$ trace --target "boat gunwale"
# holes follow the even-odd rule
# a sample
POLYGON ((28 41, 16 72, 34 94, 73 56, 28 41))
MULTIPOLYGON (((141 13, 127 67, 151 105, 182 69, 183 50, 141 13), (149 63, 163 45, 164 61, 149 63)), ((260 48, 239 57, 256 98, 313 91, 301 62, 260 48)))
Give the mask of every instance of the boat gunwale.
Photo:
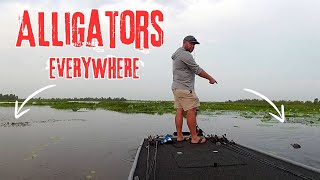
POLYGON ((140 144, 136 153, 135 159, 131 168, 128 178, 128 180, 133 180, 134 176, 133 178, 135 172, 138 161, 139 155, 140 157, 140 152, 144 142, 145 138, 143 138, 140 144))
POLYGON ((237 143, 236 145, 240 146, 241 148, 241 146, 250 150, 255 151, 259 153, 261 153, 267 156, 273 157, 273 158, 284 161, 291 164, 295 165, 308 170, 313 171, 320 174, 320 169, 315 168, 298 162, 292 160, 279 156, 278 156, 274 154, 269 153, 265 151, 254 148, 250 146, 239 144, 237 143))

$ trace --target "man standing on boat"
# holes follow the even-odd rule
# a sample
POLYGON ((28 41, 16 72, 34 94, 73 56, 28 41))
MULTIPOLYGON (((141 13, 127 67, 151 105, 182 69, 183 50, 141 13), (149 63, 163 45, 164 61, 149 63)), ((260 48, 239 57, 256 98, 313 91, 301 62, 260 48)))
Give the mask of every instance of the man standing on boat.
POLYGON ((187 112, 187 124, 189 128, 191 136, 191 143, 200 144, 206 142, 206 138, 197 136, 196 124, 197 126, 196 117, 196 110, 200 105, 199 100, 195 92, 194 86, 195 82, 195 75, 197 75, 208 80, 210 84, 214 84, 218 82, 198 65, 190 52, 193 52, 195 44, 200 44, 194 36, 188 35, 183 40, 183 46, 179 48, 174 52, 172 56, 173 64, 173 78, 172 89, 174 97, 174 107, 176 108, 176 112, 175 121, 177 133, 177 141, 185 140, 182 133, 183 117, 184 110, 187 112))

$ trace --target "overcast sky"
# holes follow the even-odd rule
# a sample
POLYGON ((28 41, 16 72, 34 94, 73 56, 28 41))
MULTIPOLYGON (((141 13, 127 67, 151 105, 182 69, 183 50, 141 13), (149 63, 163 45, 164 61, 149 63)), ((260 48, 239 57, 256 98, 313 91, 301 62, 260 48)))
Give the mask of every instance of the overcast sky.
MULTIPOLYGON (((171 54, 182 45, 182 40, 185 36, 190 34, 195 36, 201 44, 195 47, 195 58, 199 65, 209 73, 218 81, 219 85, 210 85, 207 80, 197 77, 196 82, 196 91, 201 101, 222 101, 259 97, 242 90, 246 88, 254 90, 274 100, 312 100, 320 96, 320 1, 312 0, 191 0, 160 1, 148 0, 116 0, 108 1, 102 0, 85 2, 73 0, 68 2, 60 0, 47 3, 33 0, 21 1, 0 0, 1 19, 0 38, 1 63, 0 68, 0 93, 5 94, 14 93, 20 97, 25 98, 38 89, 51 84, 58 85, 43 92, 38 96, 45 97, 122 97, 129 99, 160 100, 172 100, 171 84, 172 80, 172 65, 171 54), (37 12, 44 11, 47 25, 45 29, 47 39, 51 39, 50 15, 52 11, 59 11, 60 36, 63 37, 63 12, 82 11, 88 19, 92 8, 99 8, 101 27, 104 38, 107 42, 108 18, 102 16, 104 11, 113 10, 161 10, 164 15, 164 20, 160 25, 164 31, 164 45, 159 48, 150 48, 147 54, 135 50, 133 45, 123 45, 117 42, 117 49, 110 49, 105 45, 103 54, 89 48, 75 48, 70 46, 46 48, 42 47, 32 48, 25 45, 19 48, 15 47, 18 35, 19 25, 18 16, 23 14, 23 10, 29 10, 34 36, 38 36, 37 12), (74 57, 85 56, 104 57, 108 55, 138 57, 145 63, 138 72, 141 80, 85 80, 81 79, 69 80, 62 79, 56 80, 49 80, 46 68, 49 57, 74 57)), ((119 29, 115 32, 119 35, 119 29)))

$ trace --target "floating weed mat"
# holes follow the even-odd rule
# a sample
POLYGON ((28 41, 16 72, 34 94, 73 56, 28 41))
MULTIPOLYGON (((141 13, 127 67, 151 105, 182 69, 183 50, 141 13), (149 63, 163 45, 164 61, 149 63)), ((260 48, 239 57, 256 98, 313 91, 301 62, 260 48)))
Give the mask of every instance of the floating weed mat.
POLYGON ((257 126, 266 127, 272 127, 274 125, 270 124, 257 124, 257 126))
POLYGON ((84 119, 79 119, 73 118, 75 119, 52 119, 37 121, 34 122, 37 123, 53 123, 58 122, 73 121, 88 121, 84 119))
POLYGON ((32 123, 30 122, 8 122, 10 121, 6 122, 0 123, 0 127, 26 127, 30 126, 35 123, 53 123, 58 122, 75 121, 88 121, 84 119, 49 119, 47 120, 33 121, 32 123))
POLYGON ((270 122, 272 118, 270 114, 265 114, 260 121, 263 122, 270 122))
POLYGON ((280 127, 280 129, 291 130, 299 129, 301 127, 291 126, 289 127, 280 127))
POLYGON ((3 122, 5 123, 1 123, 0 126, 1 127, 21 127, 30 126, 30 122, 3 122))
POLYGON ((225 111, 216 111, 218 112, 214 112, 214 115, 224 115, 225 111))
POLYGON ((242 117, 247 118, 245 119, 250 119, 254 117, 255 114, 251 113, 253 112, 249 112, 243 111, 245 112, 241 112, 238 114, 242 117))
POLYGON ((63 138, 55 136, 54 137, 50 137, 50 138, 54 144, 56 144, 60 143, 60 142, 63 138))
POLYGON ((50 144, 58 144, 63 138, 55 136, 54 137, 50 137, 51 140, 52 141, 46 144, 42 144, 35 146, 32 150, 30 155, 24 159, 25 161, 32 160, 38 157, 40 153, 48 147, 49 147, 50 144))
POLYGON ((270 121, 266 121, 265 123, 281 123, 277 120, 268 120, 270 121))
POLYGON ((175 110, 172 102, 162 101, 144 101, 136 102, 128 101, 110 102, 106 101, 97 104, 98 107, 104 109, 125 113, 139 113, 152 114, 156 114, 161 115, 167 113, 175 113, 175 110))
POLYGON ((42 144, 35 146, 32 151, 31 154, 32 155, 30 155, 26 158, 23 160, 30 160, 34 159, 38 157, 41 151, 43 151, 47 146, 48 148, 49 144, 42 144))
POLYGON ((319 117, 315 117, 315 116, 313 117, 300 117, 290 118, 286 118, 287 121, 291 123, 299 123, 309 125, 315 125, 320 124, 320 119, 319 117))
POLYGON ((90 180, 94 178, 94 176, 96 173, 96 171, 92 170, 91 170, 88 175, 85 176, 85 178, 86 180, 90 180))

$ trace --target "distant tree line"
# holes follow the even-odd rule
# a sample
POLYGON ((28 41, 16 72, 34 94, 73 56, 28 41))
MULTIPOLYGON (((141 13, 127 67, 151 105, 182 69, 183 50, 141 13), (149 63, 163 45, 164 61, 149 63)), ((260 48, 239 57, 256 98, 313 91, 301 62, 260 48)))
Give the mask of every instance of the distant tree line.
POLYGON ((47 98, 40 98, 42 97, 38 98, 38 100, 42 100, 57 101, 126 101, 128 100, 122 97, 120 98, 113 98, 109 97, 107 98, 103 97, 97 98, 99 97, 91 98, 93 97, 77 98, 78 97, 72 98, 49 98, 45 99, 47 98))
MULTIPOLYGON (((59 101, 126 101, 128 100, 123 97, 119 98, 115 98, 107 97, 109 98, 101 97, 94 97, 76 98, 78 97, 70 98, 43 98, 39 97, 37 98, 33 98, 33 100, 40 100, 59 101)), ((275 103, 284 103, 303 104, 319 104, 320 106, 320 102, 318 98, 315 98, 313 102, 311 101, 301 101, 295 100, 293 101, 289 100, 283 101, 285 100, 277 101, 272 101, 275 103)), ((230 101, 232 100, 225 101, 227 102, 244 103, 244 104, 249 103, 265 103, 265 100, 261 99, 239 99, 241 100, 230 101)), ((18 96, 17 96, 14 94, 0 94, 0 101, 13 101, 18 100, 18 96)))
MULTIPOLYGON (((313 102, 311 101, 303 101, 293 100, 295 101, 288 100, 272 101, 275 103, 291 103, 296 104, 294 103, 299 104, 319 104, 320 106, 320 102, 318 98, 315 98, 313 102)), ((265 103, 265 100, 261 99, 240 99, 242 100, 237 100, 233 101, 229 100, 227 102, 245 103, 265 103)))
MULTIPOLYGON (((102 97, 98 98, 99 97, 91 98, 93 97, 77 98, 43 98, 39 97, 37 98, 33 98, 33 100, 40 100, 57 101, 126 101, 128 100, 123 97, 119 98, 112 98, 110 97, 106 98, 102 97)), ((13 101, 18 100, 18 96, 17 96, 13 94, 4 94, 6 95, 0 94, 0 101, 13 101)))
POLYGON ((0 94, 0 100, 3 101, 13 101, 18 100, 18 96, 17 96, 13 94, 0 94))

